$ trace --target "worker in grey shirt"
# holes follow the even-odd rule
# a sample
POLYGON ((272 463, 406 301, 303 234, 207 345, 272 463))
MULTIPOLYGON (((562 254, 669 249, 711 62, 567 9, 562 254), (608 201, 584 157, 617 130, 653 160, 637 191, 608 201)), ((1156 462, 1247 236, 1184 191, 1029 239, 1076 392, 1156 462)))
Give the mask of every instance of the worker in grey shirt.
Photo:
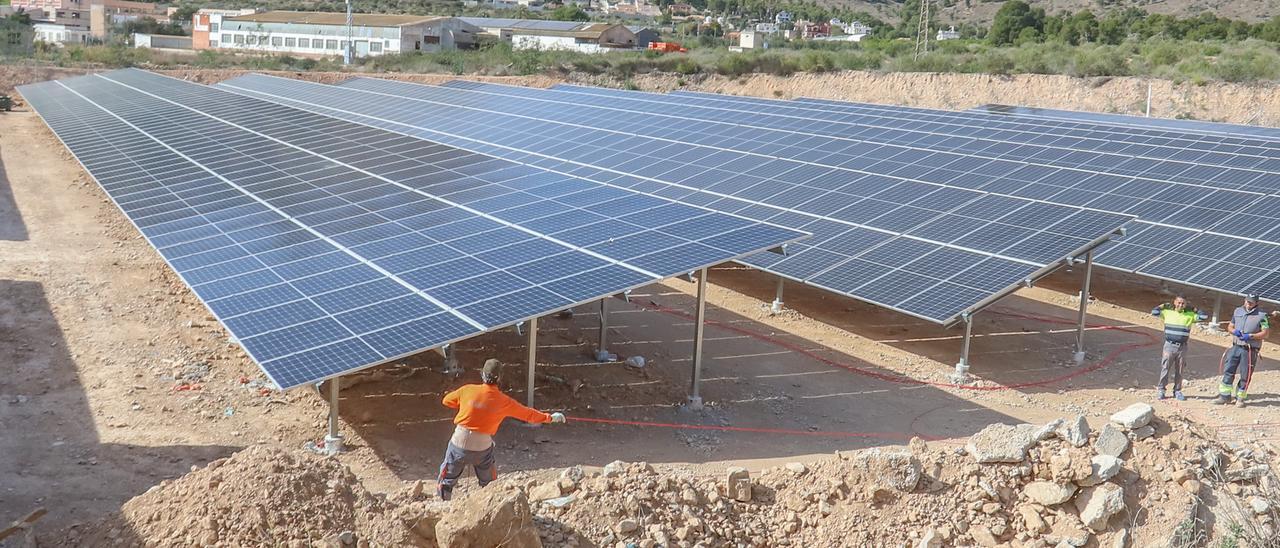
POLYGON ((1263 339, 1269 334, 1269 316, 1258 308, 1258 295, 1251 294, 1246 296, 1243 305, 1235 310, 1228 328, 1232 336, 1232 346, 1223 357, 1223 374, 1216 403, 1227 404, 1234 400, 1237 407, 1244 407, 1249 383, 1258 361, 1263 339), (1240 381, 1232 386, 1238 371, 1240 381))

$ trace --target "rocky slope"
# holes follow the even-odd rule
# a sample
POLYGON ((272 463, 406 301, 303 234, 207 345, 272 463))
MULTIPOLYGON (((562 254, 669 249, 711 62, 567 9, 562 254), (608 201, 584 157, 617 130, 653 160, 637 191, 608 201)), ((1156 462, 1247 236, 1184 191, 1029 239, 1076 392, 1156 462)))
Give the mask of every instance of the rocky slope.
POLYGON ((1042 425, 991 425, 961 445, 913 440, 908 446, 844 453, 809 463, 790 463, 752 475, 742 468, 727 468, 718 478, 695 474, 684 468, 615 461, 599 470, 574 466, 559 472, 511 473, 484 490, 467 483, 453 502, 436 501, 423 481, 388 496, 370 494, 338 460, 256 446, 157 486, 125 504, 120 512, 97 521, 41 536, 43 545, 245 546, 616 546, 620 548, 750 546, 974 546, 1055 547, 1192 546, 1213 538, 1245 546, 1276 541, 1275 447, 1268 443, 1224 445, 1210 438, 1199 426, 1176 417, 1156 418, 1151 407, 1140 403, 1115 413, 1107 425, 1093 432, 1082 416, 1042 425))

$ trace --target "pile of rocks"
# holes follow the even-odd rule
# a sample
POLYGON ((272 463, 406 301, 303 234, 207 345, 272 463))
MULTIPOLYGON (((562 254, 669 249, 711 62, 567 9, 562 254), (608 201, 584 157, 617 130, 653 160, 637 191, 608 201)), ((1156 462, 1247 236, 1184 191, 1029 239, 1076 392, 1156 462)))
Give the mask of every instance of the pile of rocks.
POLYGON ((253 447, 159 486, 125 504, 119 514, 61 532, 49 543, 59 545, 191 545, 356 546, 381 545, 481 547, 494 546, 615 546, 619 548, 803 546, 1011 546, 1017 548, 1184 545, 1201 535, 1197 524, 1215 522, 1219 528, 1252 531, 1260 538, 1276 537, 1278 483, 1269 466, 1279 453, 1270 445, 1220 444, 1193 424, 1174 417, 1158 420, 1149 404, 1135 404, 1117 412, 1096 432, 1082 416, 1041 425, 992 425, 972 436, 963 447, 932 446, 916 438, 907 447, 844 452, 809 463, 794 462, 755 473, 733 466, 717 476, 698 475, 685 468, 615 461, 598 470, 574 466, 559 472, 511 473, 482 490, 465 484, 451 503, 436 501, 422 481, 390 496, 371 495, 337 460, 253 447))
MULTIPOLYGON (((1216 443, 1181 420, 1157 421, 1150 405, 1138 403, 1117 412, 1095 432, 1083 416, 1053 421, 1045 425, 992 425, 971 437, 965 447, 950 450, 915 440, 905 449, 875 449, 837 454, 836 458, 766 469, 756 477, 741 468, 728 468, 720 478, 698 477, 679 469, 659 471, 649 464, 614 462, 596 472, 570 467, 552 481, 528 479, 526 483, 544 542, 560 546, 593 545, 632 547, 875 545, 1060 547, 1075 546, 1133 546, 1167 542, 1183 522, 1195 522, 1197 490, 1207 472, 1201 467, 1188 472, 1187 464, 1216 443)), ((1232 466, 1234 479, 1256 474, 1256 464, 1232 466)))

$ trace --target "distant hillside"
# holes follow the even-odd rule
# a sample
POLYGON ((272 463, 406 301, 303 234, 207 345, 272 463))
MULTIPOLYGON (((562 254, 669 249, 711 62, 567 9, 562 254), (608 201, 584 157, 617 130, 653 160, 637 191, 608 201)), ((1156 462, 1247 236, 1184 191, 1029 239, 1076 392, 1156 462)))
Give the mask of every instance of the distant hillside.
MULTIPOLYGON (((1211 12, 1219 16, 1256 23, 1280 15, 1280 0, 1161 0, 1150 2, 1137 2, 1104 0, 1105 4, 1097 0, 1026 0, 1031 6, 1043 8, 1049 15, 1065 11, 1076 12, 1087 8, 1099 14, 1112 9, 1135 6, 1151 13, 1189 17, 1211 12)), ((935 0, 936 20, 944 24, 974 23, 985 26, 990 24, 1003 1, 959 0, 935 0)), ((903 2, 894 0, 880 1, 854 0, 818 0, 821 5, 868 12, 886 22, 897 23, 900 19, 903 2)))

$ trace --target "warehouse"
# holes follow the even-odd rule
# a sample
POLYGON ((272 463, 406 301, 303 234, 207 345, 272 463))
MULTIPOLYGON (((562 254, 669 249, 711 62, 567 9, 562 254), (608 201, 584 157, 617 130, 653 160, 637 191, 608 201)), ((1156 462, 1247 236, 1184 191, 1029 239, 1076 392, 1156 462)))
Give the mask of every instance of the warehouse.
POLYGON ((570 21, 554 21, 508 18, 473 17, 459 17, 462 21, 478 27, 484 35, 502 40, 511 43, 513 34, 516 30, 539 31, 570 31, 582 25, 582 23, 570 21))
POLYGON ((498 39, 511 43, 515 49, 566 50, 594 53, 648 46, 639 42, 631 27, 616 24, 562 21, 551 21, 505 18, 461 17, 461 21, 477 27, 484 36, 498 39))
POLYGON ((624 25, 601 23, 582 23, 574 28, 565 30, 516 29, 512 33, 512 44, 514 49, 567 50, 588 53, 596 53, 632 49, 637 47, 636 35, 624 25))
MULTIPOLYGON (((341 55, 346 48, 348 32, 345 13, 271 11, 262 13, 230 17, 217 14, 210 15, 208 23, 209 43, 220 49, 299 55, 341 55)), ((421 51, 429 52, 472 47, 479 29, 456 18, 423 16, 355 14, 351 31, 355 56, 360 57, 421 51)))

